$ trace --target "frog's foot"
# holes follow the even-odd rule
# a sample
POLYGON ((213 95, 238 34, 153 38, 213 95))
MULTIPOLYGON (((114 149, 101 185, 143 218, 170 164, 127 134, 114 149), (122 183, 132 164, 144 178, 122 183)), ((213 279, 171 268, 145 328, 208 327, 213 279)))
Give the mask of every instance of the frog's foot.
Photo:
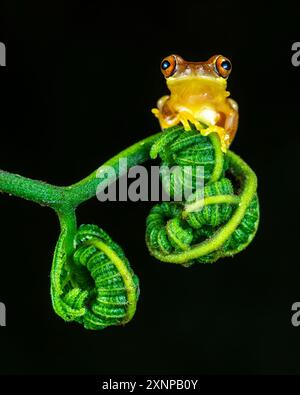
POLYGON ((151 111, 155 116, 155 117, 159 119, 160 117, 160 112, 158 108, 152 108, 151 111))
POLYGON ((205 126, 191 114, 187 112, 180 112, 179 117, 180 121, 183 125, 185 130, 187 131, 191 130, 191 124, 193 124, 200 133, 204 136, 206 136, 211 133, 217 133, 219 136, 221 144, 222 151, 225 152, 227 151, 230 141, 229 142, 229 137, 224 128, 216 125, 210 125, 205 128, 205 126))
POLYGON ((180 122, 178 118, 178 115, 174 114, 168 114, 162 113, 160 109, 158 108, 153 108, 151 111, 159 121, 162 130, 169 128, 176 125, 180 122))
POLYGON ((199 121, 191 114, 188 112, 183 112, 183 111, 178 114, 178 116, 179 120, 182 124, 186 132, 192 129, 191 126, 192 123, 196 128, 196 129, 200 131, 203 127, 199 121))
POLYGON ((197 128, 203 136, 206 136, 210 134, 211 133, 217 133, 219 136, 221 144, 221 148, 224 153, 226 153, 227 150, 230 142, 229 141, 228 137, 229 137, 224 128, 216 125, 211 125, 206 128, 203 128, 202 126, 201 130, 197 128))
POLYGON ((160 125, 162 129, 166 129, 176 125, 180 123, 179 114, 172 109, 169 105, 169 96, 163 96, 158 100, 157 104, 157 108, 153 108, 151 111, 159 121, 160 125))

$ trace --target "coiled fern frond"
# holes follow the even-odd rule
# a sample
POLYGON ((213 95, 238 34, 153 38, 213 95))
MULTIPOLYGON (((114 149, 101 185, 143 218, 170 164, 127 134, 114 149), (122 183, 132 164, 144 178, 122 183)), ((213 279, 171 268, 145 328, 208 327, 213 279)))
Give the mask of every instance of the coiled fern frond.
POLYGON ((66 321, 75 321, 90 329, 102 329, 114 325, 122 325, 131 320, 135 312, 139 294, 139 282, 120 246, 112 240, 108 234, 95 225, 83 225, 77 228, 76 221, 76 209, 83 202, 93 197, 109 184, 115 182, 115 176, 123 175, 123 169, 119 162, 122 157, 127 159, 128 168, 142 163, 150 158, 160 157, 162 164, 161 180, 173 199, 182 194, 188 178, 190 194, 182 201, 164 202, 153 207, 147 219, 146 240, 150 253, 160 261, 180 264, 188 266, 194 263, 206 263, 213 262, 222 257, 231 256, 243 250, 252 240, 257 230, 259 219, 259 205, 256 192, 257 182, 255 174, 244 161, 232 152, 223 153, 218 135, 212 133, 205 137, 195 130, 185 131, 182 126, 177 126, 151 136, 129 147, 103 164, 99 169, 73 185, 62 187, 49 184, 0 170, 0 191, 26 199, 52 208, 59 217, 61 229, 60 235, 55 249, 51 273, 51 297, 55 312, 66 321), (104 181, 99 178, 108 166, 116 171, 104 181), (178 171, 170 174, 166 169, 178 165, 178 171), (197 166, 203 166, 203 172, 198 175, 197 166), (204 187, 199 195, 198 187, 204 183, 204 187))
POLYGON ((74 252, 67 263, 66 257, 61 249, 64 236, 59 240, 54 258, 52 273, 51 289, 53 305, 57 314, 67 321, 76 321, 84 325, 88 329, 103 329, 109 326, 124 324, 131 320, 135 312, 139 293, 139 280, 133 272, 127 259, 121 247, 111 239, 109 235, 96 225, 81 225, 76 233, 74 241, 74 252))
POLYGON ((227 166, 226 159, 221 149, 219 137, 214 133, 206 137, 200 134, 198 130, 185 131, 180 125, 172 128, 166 129, 153 145, 150 151, 151 158, 155 159, 158 155, 161 159, 161 178, 165 190, 169 192, 171 198, 178 196, 182 196, 185 187, 195 190, 199 183, 203 181, 207 184, 219 180, 224 173, 227 166), (203 175, 200 180, 197 170, 201 165, 203 169, 203 175), (170 173, 169 169, 176 165, 176 170, 170 173), (186 184, 191 182, 191 186, 186 184))
MULTIPOLYGON (((179 188, 182 192, 185 179, 185 165, 189 164, 189 170, 194 176, 197 166, 204 166, 204 188, 199 192, 196 178, 193 179, 192 192, 188 198, 181 202, 164 202, 153 207, 146 221, 146 240, 150 253, 161 261, 177 263, 188 266, 194 263, 211 263, 222 257, 231 256, 244 249, 252 240, 256 232, 259 221, 259 206, 256 192, 257 184, 255 173, 238 156, 229 151, 226 155, 222 152, 218 136, 212 134, 206 137, 193 130, 188 133, 177 127, 165 131, 152 146, 150 153, 153 158, 159 155, 163 163, 167 162, 179 167, 179 188)), ((162 183, 171 188, 171 196, 175 197, 175 178, 171 176, 167 178, 162 174, 162 183)))

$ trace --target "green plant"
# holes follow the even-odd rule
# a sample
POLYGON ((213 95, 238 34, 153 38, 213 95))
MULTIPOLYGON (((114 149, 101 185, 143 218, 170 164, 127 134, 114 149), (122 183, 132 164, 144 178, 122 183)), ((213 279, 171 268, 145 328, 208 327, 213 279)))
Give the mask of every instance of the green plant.
MULTIPOLYGON (((87 177, 75 184, 65 187, 56 186, 0 170, 0 191, 26 199, 54 209, 60 221, 61 232, 55 249, 51 273, 51 295, 53 307, 56 313, 66 321, 75 321, 81 323, 86 329, 99 329, 128 322, 134 315, 139 294, 139 282, 120 246, 111 239, 108 234, 95 225, 82 225, 78 228, 76 222, 76 209, 83 202, 93 197, 110 182, 114 182, 116 178, 101 180, 101 173, 107 166, 111 166, 119 177, 125 171, 119 167, 119 158, 126 158, 128 168, 159 156, 165 166, 178 165, 180 170, 179 175, 179 186, 183 184, 186 164, 190 164, 193 191, 197 182, 195 170, 197 165, 204 165, 204 199, 198 199, 197 193, 192 193, 186 202, 164 202, 153 207, 147 219, 146 240, 150 253, 161 261, 180 264, 187 266, 199 262, 204 263, 216 261, 218 258, 233 255, 245 248, 254 237, 259 222, 259 207, 256 193, 257 183, 255 173, 236 155, 229 150, 226 155, 221 151, 219 137, 214 134, 204 137, 194 130, 186 133, 182 127, 174 127, 149 137, 133 145, 112 158, 87 177)), ((162 183, 170 187, 171 193, 175 194, 174 179, 162 174, 162 183)))
POLYGON ((195 185, 194 168, 200 165, 204 166, 204 197, 197 199, 197 194, 193 194, 184 202, 162 203, 153 207, 147 219, 146 241, 151 254, 161 261, 181 264, 188 266, 195 262, 208 263, 213 262, 222 257, 234 255, 244 249, 252 240, 256 232, 259 221, 259 206, 256 192, 257 186, 256 175, 244 161, 230 150, 225 156, 221 150, 218 136, 214 133, 205 138, 195 130, 184 132, 178 128, 173 128, 160 136, 153 145, 150 154, 152 158, 160 156, 164 164, 170 166, 177 165, 181 170, 177 176, 177 188, 174 187, 175 177, 165 180, 162 174, 162 179, 173 192, 183 188, 186 165, 190 165, 191 177, 195 185))

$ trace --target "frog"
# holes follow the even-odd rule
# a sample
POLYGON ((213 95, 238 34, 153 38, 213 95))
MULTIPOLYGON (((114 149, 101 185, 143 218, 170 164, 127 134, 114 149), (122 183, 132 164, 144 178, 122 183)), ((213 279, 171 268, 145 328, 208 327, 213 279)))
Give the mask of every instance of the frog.
POLYGON ((238 126, 239 115, 237 102, 229 97, 230 93, 227 89, 227 80, 232 70, 232 63, 228 58, 222 55, 214 55, 206 61, 200 62, 192 62, 184 60, 180 55, 173 54, 164 58, 161 63, 160 68, 165 78, 170 94, 160 98, 157 103, 157 108, 152 109, 153 114, 158 118, 160 125, 163 130, 181 124, 186 131, 196 128, 202 135, 206 136, 213 132, 218 134, 221 142, 221 148, 223 152, 227 151, 235 136, 238 126))

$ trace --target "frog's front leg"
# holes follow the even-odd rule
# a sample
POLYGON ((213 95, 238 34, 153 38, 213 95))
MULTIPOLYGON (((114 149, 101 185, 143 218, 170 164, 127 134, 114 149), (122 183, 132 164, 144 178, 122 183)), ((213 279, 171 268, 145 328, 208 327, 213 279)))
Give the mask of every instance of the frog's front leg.
POLYGON ((228 102, 230 108, 225 120, 224 129, 225 127, 226 134, 225 138, 227 146, 229 146, 233 140, 235 136, 238 126, 238 121, 239 117, 238 110, 238 105, 236 101, 230 98, 228 99, 227 100, 227 104, 228 102))
POLYGON ((162 129, 168 128, 176 125, 180 122, 179 115, 179 113, 173 110, 171 106, 169 104, 169 95, 168 97, 167 95, 160 98, 157 103, 157 108, 152 108, 152 113, 158 118, 160 125, 162 129))

